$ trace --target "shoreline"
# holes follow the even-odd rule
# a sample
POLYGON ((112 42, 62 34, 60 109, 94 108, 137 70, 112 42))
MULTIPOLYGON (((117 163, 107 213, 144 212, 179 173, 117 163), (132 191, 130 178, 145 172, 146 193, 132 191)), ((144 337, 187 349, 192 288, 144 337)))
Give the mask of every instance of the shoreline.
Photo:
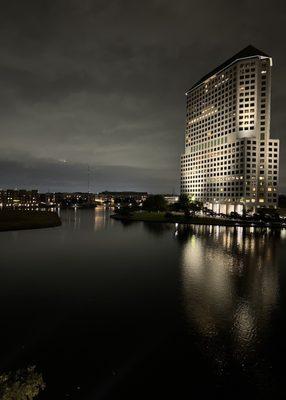
POLYGON ((278 228, 276 229, 286 228, 286 223, 273 221, 269 222, 259 221, 252 221, 234 220, 222 219, 210 217, 191 217, 187 219, 183 216, 175 216, 168 218, 163 214, 153 213, 149 213, 149 216, 145 213, 141 217, 138 213, 137 215, 124 216, 117 214, 112 214, 110 218, 126 222, 139 222, 162 223, 169 223, 187 225, 202 225, 219 226, 242 227, 249 227, 272 228, 278 228))
POLYGON ((38 229, 50 228, 60 226, 62 223, 57 213, 49 211, 13 210, 2 210, 0 213, 0 232, 11 231, 38 229))

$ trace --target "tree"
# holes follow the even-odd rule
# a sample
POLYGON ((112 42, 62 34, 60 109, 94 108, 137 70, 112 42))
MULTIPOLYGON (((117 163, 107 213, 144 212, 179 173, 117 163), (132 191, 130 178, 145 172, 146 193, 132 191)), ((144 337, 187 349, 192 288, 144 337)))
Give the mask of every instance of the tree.
POLYGON ((143 209, 147 210, 148 211, 163 211, 167 210, 168 206, 164 196, 160 195, 152 195, 148 197, 147 198, 143 204, 143 209))
POLYGON ((179 200, 178 204, 178 208, 183 211, 184 211, 186 217, 190 215, 190 212, 196 212, 202 210, 203 204, 200 202, 192 199, 186 194, 181 194, 179 200))
POLYGON ((19 370, 14 373, 4 373, 0 375, 0 400, 31 400, 37 397, 41 390, 44 390, 45 386, 42 375, 35 371, 35 365, 22 370, 19 370))
POLYGON ((186 194, 181 194, 179 198, 178 207, 181 211, 183 211, 186 217, 188 217, 190 215, 191 203, 190 197, 186 194))
POLYGON ((189 196, 186 194, 181 194, 179 198, 179 205, 182 210, 184 210, 190 206, 190 201, 191 203, 189 196))
POLYGON ((262 207, 257 209, 257 214, 260 220, 267 221, 271 220, 274 221, 279 221, 280 217, 279 216, 278 210, 273 208, 262 207))
POLYGON ((194 212, 197 212, 202 210, 203 208, 203 203, 196 200, 194 200, 190 202, 190 210, 194 212))

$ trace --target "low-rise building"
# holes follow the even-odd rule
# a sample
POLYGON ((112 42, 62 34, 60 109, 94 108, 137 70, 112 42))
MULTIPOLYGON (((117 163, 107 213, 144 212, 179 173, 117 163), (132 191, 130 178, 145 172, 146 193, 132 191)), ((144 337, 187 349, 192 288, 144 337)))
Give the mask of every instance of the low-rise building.
POLYGON ((24 207, 38 207, 40 202, 40 196, 38 190, 12 189, 0 190, 0 206, 3 207, 23 208, 24 207))

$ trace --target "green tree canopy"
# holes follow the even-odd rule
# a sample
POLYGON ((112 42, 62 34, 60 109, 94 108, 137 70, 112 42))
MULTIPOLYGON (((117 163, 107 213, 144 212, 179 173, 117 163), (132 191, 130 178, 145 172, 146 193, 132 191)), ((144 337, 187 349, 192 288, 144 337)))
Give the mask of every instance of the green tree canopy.
POLYGON ((184 212, 187 217, 190 213, 191 212, 196 212, 201 210, 203 206, 203 204, 202 203, 198 201, 193 199, 194 198, 186 194, 181 194, 177 206, 178 209, 184 211, 184 212))
POLYGON ((143 209, 147 210, 148 211, 163 211, 167 210, 168 206, 164 196, 160 195, 152 195, 148 197, 143 204, 143 209))
POLYGON ((45 389, 45 386, 42 375, 35 371, 35 366, 27 368, 23 370, 19 370, 14 373, 4 373, 0 375, 0 400, 32 400, 37 397, 41 390, 45 389))
POLYGON ((186 194, 181 194, 179 198, 179 207, 183 210, 189 209, 191 202, 190 197, 186 194))

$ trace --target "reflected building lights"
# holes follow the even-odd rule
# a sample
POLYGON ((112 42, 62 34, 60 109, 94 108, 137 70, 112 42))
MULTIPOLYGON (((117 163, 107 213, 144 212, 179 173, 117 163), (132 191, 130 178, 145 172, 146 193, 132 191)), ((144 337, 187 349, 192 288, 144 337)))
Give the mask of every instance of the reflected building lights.
MULTIPOLYGON (((107 215, 105 211, 106 210, 100 210, 95 209, 94 212, 94 230, 96 231, 101 230, 106 226, 107 222, 107 215)), ((108 217, 109 219, 109 214, 108 217)))
POLYGON ((201 338, 208 338, 210 347, 214 346, 213 351, 218 353, 222 351, 220 347, 216 347, 216 342, 223 332, 229 332, 231 341, 233 341, 234 358, 248 357, 249 348, 256 345, 257 339, 262 340, 265 327, 269 324, 272 313, 276 306, 279 292, 277 265, 275 255, 275 247, 280 240, 284 241, 286 237, 286 230, 275 231, 249 229, 238 227, 223 227, 193 226, 188 230, 178 227, 178 233, 177 238, 183 242, 182 266, 182 273, 184 305, 188 320, 192 329, 195 329, 201 338))
POLYGON ((252 314, 249 304, 245 303, 241 303, 234 314, 233 328, 233 333, 235 337, 237 342, 243 347, 247 347, 251 345, 253 341, 256 337, 256 322, 252 314))
POLYGON ((286 239, 286 229, 284 228, 282 229, 281 230, 281 238, 286 239))

